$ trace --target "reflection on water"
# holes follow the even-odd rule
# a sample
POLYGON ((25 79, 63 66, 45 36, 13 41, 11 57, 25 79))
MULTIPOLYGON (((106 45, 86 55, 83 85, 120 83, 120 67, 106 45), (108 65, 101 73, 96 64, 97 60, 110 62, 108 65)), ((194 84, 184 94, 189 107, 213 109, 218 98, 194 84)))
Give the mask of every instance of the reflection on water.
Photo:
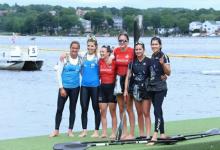
MULTIPOLYGON (((14 138, 19 137, 41 135, 49 134, 53 130, 58 88, 54 69, 53 68, 56 63, 61 52, 50 52, 46 51, 41 53, 41 57, 46 61, 41 71, 30 72, 24 71, 12 71, 0 70, 0 76, 1 80, 0 85, 0 102, 0 139, 14 138)), ((220 60, 206 59, 171 58, 172 75, 168 79, 168 84, 169 90, 163 106, 164 110, 164 116, 166 121, 171 120, 178 120, 195 118, 212 117, 220 116, 220 97, 219 93, 220 85, 220 75, 205 75, 201 74, 201 71, 206 70, 219 70, 220 60)), ((166 51, 168 46, 170 52, 176 52, 182 54, 199 54, 200 49, 196 49, 196 46, 204 48, 201 51, 209 49, 206 44, 201 46, 204 42, 203 40, 195 45, 195 42, 189 45, 189 39, 175 39, 167 38, 163 40, 164 48, 166 51), (195 50, 190 52, 190 47, 195 50), (184 45, 184 47, 178 47, 184 45), (187 41, 187 46, 185 45, 187 41)), ((68 42, 75 38, 63 38, 66 40, 55 40, 54 36, 53 45, 52 42, 52 38, 44 42, 48 44, 46 45, 41 44, 41 46, 59 47, 65 49, 64 43, 68 42), (61 45, 58 44, 60 41, 61 45)), ((61 132, 66 132, 68 125, 68 116, 69 112, 67 103, 63 116, 63 120, 60 127, 61 132)), ((74 130, 81 131, 81 124, 80 117, 81 111, 78 100, 74 130)), ((90 106, 88 114, 90 114, 88 125, 88 129, 94 129, 93 111, 90 106)), ((212 55, 220 55, 220 51, 214 43, 214 48, 207 52, 203 52, 212 55)), ((109 43, 116 44, 115 38, 110 38, 109 43)), ((103 38, 99 42, 104 44, 103 38)), ((213 44, 213 40, 206 42, 213 44)), ((41 42, 46 39, 37 39, 41 42)), ((110 128, 111 122, 107 122, 110 128)), ((149 41, 149 37, 144 40, 149 41)), ((220 39, 214 39, 215 42, 220 39)), ((70 45, 66 45, 67 49, 70 45)))

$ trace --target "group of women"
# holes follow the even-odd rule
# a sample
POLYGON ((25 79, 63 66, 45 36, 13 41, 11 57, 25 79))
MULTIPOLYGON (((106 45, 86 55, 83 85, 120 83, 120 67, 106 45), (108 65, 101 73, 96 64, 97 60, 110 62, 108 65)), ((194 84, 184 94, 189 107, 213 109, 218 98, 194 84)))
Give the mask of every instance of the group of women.
POLYGON ((98 45, 97 40, 93 37, 88 38, 87 43, 87 52, 82 58, 78 53, 80 49, 80 43, 74 40, 70 45, 70 53, 65 56, 63 60, 59 62, 59 66, 57 71, 59 83, 59 89, 57 105, 57 110, 55 120, 55 130, 49 135, 52 137, 59 135, 59 128, 65 103, 69 97, 70 104, 69 107, 70 110, 68 136, 74 136, 73 131, 72 131, 75 118, 75 113, 76 105, 79 93, 80 93, 81 114, 82 128, 83 130, 78 137, 83 137, 87 136, 87 126, 88 118, 87 116, 90 99, 91 99, 94 112, 95 122, 95 129, 91 137, 99 137, 99 128, 101 122, 102 124, 102 131, 101 138, 107 138, 107 119, 106 117, 108 106, 112 120, 112 130, 110 138, 115 140, 117 127, 116 107, 117 103, 119 107, 120 118, 123 122, 123 130, 121 138, 124 139, 131 139, 135 138, 134 129, 135 131, 135 117, 133 108, 133 104, 135 104, 138 118, 139 136, 145 136, 150 137, 151 127, 150 110, 152 102, 154 107, 155 125, 153 136, 151 138, 152 141, 156 141, 160 131, 160 138, 166 138, 164 127, 162 104, 167 92, 167 86, 166 81, 171 72, 168 56, 162 52, 162 46, 161 39, 157 37, 153 37, 151 40, 151 46, 153 53, 151 58, 146 57, 144 43, 140 42, 135 43, 134 49, 128 46, 129 38, 126 33, 120 33, 118 39, 119 47, 115 48, 113 54, 110 46, 103 45, 100 50, 100 59, 97 54, 98 45), (125 114, 125 110, 127 111, 130 125, 130 132, 127 131, 127 119, 125 114), (80 84, 80 74, 83 77, 80 84), (120 90, 114 90, 120 88, 120 90))

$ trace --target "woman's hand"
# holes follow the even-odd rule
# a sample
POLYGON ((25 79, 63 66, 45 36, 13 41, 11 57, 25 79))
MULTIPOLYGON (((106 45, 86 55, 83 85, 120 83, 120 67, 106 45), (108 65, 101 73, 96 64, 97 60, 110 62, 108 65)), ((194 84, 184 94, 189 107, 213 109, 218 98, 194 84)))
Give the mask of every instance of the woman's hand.
POLYGON ((66 97, 67 95, 67 94, 64 88, 60 88, 60 94, 62 97, 66 97))
POLYGON ((125 89, 123 94, 125 103, 127 102, 128 98, 129 95, 127 89, 126 91, 125 89))
POLYGON ((161 75, 161 80, 167 80, 167 75, 161 75))
POLYGON ((63 62, 64 62, 64 59, 68 57, 68 53, 62 53, 60 56, 60 61, 63 62))

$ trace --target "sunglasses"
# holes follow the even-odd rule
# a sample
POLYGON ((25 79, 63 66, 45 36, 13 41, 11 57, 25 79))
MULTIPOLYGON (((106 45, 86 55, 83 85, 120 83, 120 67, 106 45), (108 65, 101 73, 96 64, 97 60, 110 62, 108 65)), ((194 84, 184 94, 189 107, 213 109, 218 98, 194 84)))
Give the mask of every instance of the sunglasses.
POLYGON ((119 43, 127 43, 129 41, 125 40, 118 40, 119 43))
POLYGON ((139 41, 135 43, 135 47, 136 45, 140 45, 144 46, 144 43, 140 41, 139 41))

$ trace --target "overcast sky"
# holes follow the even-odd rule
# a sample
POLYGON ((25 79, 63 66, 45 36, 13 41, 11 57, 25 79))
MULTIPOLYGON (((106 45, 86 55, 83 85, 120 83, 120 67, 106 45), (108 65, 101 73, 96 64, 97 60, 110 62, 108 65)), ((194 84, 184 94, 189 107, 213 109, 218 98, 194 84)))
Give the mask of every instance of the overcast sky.
POLYGON ((144 9, 149 8, 161 7, 178 8, 185 8, 194 9, 207 8, 205 9, 213 8, 216 10, 220 10, 220 0, 0 0, 0 4, 6 3, 10 5, 14 5, 16 3, 19 5, 39 4, 60 5, 66 7, 73 7, 75 8, 80 6, 81 7, 94 7, 94 8, 103 6, 121 8, 125 6, 136 8, 144 9))

